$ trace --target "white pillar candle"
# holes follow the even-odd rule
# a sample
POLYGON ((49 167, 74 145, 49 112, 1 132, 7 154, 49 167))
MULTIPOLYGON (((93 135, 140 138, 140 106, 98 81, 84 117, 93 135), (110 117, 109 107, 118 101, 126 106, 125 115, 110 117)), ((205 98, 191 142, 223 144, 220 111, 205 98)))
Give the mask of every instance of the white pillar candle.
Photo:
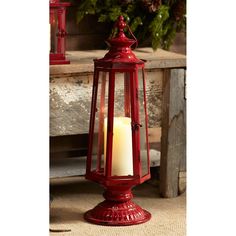
MULTIPOLYGON (((118 176, 133 175, 133 165, 132 144, 132 139, 131 122, 131 118, 127 117, 114 117, 113 124, 113 135, 112 156, 112 170, 111 175, 114 176, 118 176)), ((105 118, 104 121, 104 165, 106 162, 106 153, 107 125, 107 118, 105 118)))

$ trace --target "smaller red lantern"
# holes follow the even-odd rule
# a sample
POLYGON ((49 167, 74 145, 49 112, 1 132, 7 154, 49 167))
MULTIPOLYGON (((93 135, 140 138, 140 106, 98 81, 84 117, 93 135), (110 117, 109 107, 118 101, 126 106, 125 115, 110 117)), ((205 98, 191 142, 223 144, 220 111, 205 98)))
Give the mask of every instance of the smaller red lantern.
POLYGON ((58 0, 50 0, 50 65, 61 64, 68 64, 71 62, 68 60, 66 60, 65 55, 65 47, 66 27, 66 7, 70 6, 71 4, 67 2, 61 2, 58 0))
POLYGON ((86 178, 99 183, 105 187, 104 196, 106 200, 99 204, 93 209, 86 212, 84 217, 88 221, 96 224, 111 225, 130 225, 143 223, 147 221, 151 218, 151 214, 130 200, 134 197, 131 192, 131 188, 141 183, 150 178, 150 168, 147 120, 144 61, 136 58, 130 47, 138 41, 136 40, 127 38, 124 33, 124 29, 127 27, 122 16, 120 16, 116 24, 118 31, 117 36, 107 41, 110 47, 109 52, 101 59, 94 60, 95 69, 94 74, 89 135, 89 147, 87 159, 86 174, 86 178))

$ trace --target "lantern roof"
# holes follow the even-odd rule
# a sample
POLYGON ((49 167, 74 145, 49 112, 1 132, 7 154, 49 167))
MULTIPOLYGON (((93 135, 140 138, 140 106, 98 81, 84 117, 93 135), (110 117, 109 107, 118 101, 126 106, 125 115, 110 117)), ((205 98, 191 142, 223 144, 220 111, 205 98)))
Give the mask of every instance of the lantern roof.
MULTIPOLYGON (((124 20, 123 16, 120 16, 115 24, 115 26, 118 30, 118 32, 116 36, 107 40, 106 41, 106 42, 110 48, 109 51, 103 58, 99 59, 95 59, 94 61, 99 64, 102 63, 110 63, 108 64, 115 63, 124 63, 139 64, 143 64, 144 62, 136 57, 134 53, 132 51, 131 47, 135 42, 137 45, 137 40, 133 35, 134 39, 127 38, 124 32, 124 29, 127 25, 125 21, 124 20)), ((130 30, 131 34, 133 33, 130 30)), ((130 31, 129 27, 128 28, 130 31)))

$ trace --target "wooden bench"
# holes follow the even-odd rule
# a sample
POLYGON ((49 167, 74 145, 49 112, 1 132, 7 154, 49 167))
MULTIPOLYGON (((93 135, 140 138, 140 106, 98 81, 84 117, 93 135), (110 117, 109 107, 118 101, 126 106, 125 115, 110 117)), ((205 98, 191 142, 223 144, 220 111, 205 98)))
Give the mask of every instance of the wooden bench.
MULTIPOLYGON (((177 196, 179 192, 183 192, 186 185, 186 115, 185 81, 186 55, 169 52, 159 49, 155 52, 150 48, 140 48, 135 51, 136 57, 147 60, 146 66, 147 80, 147 102, 149 121, 149 139, 151 146, 155 144, 161 151, 160 178, 160 190, 163 197, 173 197, 177 196)), ((59 148, 60 150, 60 145, 54 145, 56 140, 65 139, 66 136, 71 139, 73 143, 81 143, 86 153, 86 140, 89 128, 89 119, 92 89, 93 69, 93 59, 103 57, 107 51, 103 50, 90 50, 88 51, 67 51, 67 57, 72 63, 68 65, 56 65, 50 66, 50 135, 52 142, 51 148, 52 152, 59 148)))

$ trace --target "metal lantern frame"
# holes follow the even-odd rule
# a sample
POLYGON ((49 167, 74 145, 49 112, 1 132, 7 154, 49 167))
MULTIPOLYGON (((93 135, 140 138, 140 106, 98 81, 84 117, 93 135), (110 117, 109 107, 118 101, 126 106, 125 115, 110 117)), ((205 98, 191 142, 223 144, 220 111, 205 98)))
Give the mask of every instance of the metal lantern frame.
POLYGON ((65 64, 70 64, 70 61, 66 59, 65 54, 65 38, 67 33, 66 32, 66 8, 72 4, 68 2, 60 2, 60 0, 50 0, 50 33, 51 37, 50 48, 50 65, 65 64), (52 31, 53 26, 56 30, 55 35, 52 31), (55 42, 55 48, 52 49, 52 44, 54 44, 55 42))
MULTIPOLYGON (((124 29, 127 27, 132 35, 133 35, 129 28, 124 21, 124 17, 120 16, 115 25, 118 30, 117 36, 107 40, 110 49, 103 59, 94 59, 94 76, 90 119, 89 140, 89 145, 86 169, 86 179, 94 181, 104 186, 105 190, 103 195, 105 200, 94 208, 86 212, 84 216, 86 220, 92 223, 106 225, 132 225, 146 222, 151 218, 151 214, 130 200, 133 198, 131 190, 134 186, 144 182, 150 178, 150 162, 149 153, 148 132, 147 128, 148 124, 146 102, 144 61, 137 58, 131 50, 131 46, 137 42, 136 38, 132 39, 127 38, 124 33, 124 29), (132 147, 133 169, 133 175, 112 175, 112 163, 113 159, 112 155, 114 127, 115 82, 120 78, 116 78, 116 73, 124 73, 124 108, 125 116, 130 116, 131 122, 130 127, 132 134, 132 147), (104 90, 101 94, 101 99, 98 117, 100 121, 98 130, 98 153, 95 158, 97 164, 94 170, 92 166, 93 158, 94 130, 96 115, 98 111, 97 105, 98 85, 100 79, 106 72, 108 75, 108 85, 107 124, 106 142, 106 147, 104 153, 106 152, 106 162, 104 167, 101 166, 102 160, 101 150, 102 146, 104 123, 100 120, 104 120, 104 116, 103 109, 105 105, 104 90), (147 156, 146 163, 147 169, 147 173, 142 176, 142 164, 140 156, 140 127, 145 126, 145 136, 147 156), (138 71, 142 73, 143 101, 145 120, 145 124, 140 124, 140 111, 138 71)), ((105 89, 103 79, 101 91, 105 89)))

